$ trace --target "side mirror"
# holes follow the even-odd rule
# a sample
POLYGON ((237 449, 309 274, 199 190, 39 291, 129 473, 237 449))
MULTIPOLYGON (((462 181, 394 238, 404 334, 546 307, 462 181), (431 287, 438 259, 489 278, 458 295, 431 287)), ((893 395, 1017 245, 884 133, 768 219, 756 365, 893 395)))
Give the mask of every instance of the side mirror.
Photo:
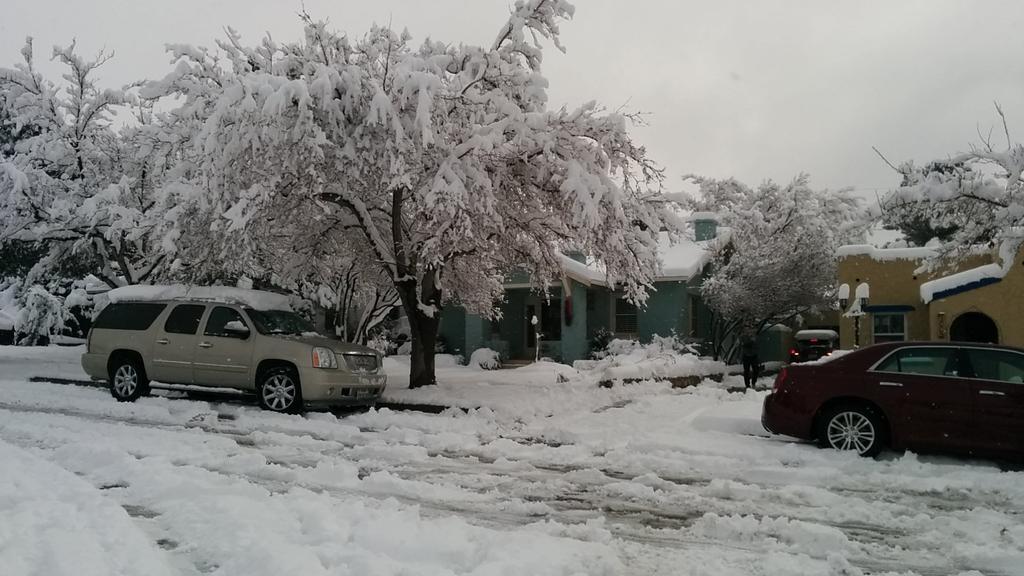
POLYGON ((225 323, 224 330, 227 336, 242 339, 248 338, 250 331, 248 327, 243 322, 236 320, 225 323))

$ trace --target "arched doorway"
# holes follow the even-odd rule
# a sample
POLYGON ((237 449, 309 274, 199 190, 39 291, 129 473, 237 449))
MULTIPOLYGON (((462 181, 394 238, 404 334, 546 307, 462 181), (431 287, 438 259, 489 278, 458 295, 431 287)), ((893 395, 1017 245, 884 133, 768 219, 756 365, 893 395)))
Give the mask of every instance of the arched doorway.
POLYGON ((988 316, 979 312, 967 312, 957 317, 953 322, 950 328, 950 341, 987 343, 998 344, 999 340, 998 329, 994 321, 988 316))

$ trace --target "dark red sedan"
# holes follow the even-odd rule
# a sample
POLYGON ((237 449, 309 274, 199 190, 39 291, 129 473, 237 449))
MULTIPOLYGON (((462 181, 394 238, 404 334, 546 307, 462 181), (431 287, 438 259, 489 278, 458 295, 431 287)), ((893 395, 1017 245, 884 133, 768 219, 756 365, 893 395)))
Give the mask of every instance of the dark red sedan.
POLYGON ((762 423, 769 432, 819 441, 822 445, 870 456, 887 446, 899 449, 954 451, 988 455, 1024 455, 1024 350, 984 344, 939 342, 894 342, 867 347, 823 361, 784 368, 777 376, 772 393, 764 400, 762 423))

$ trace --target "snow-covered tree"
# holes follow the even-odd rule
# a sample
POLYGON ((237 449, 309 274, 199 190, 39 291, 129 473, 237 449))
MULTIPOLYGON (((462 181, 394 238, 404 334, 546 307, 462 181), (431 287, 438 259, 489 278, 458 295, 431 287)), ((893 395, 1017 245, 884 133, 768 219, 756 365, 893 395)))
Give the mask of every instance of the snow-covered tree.
MULTIPOLYGON (((600 257, 610 280, 620 284, 633 299, 642 303, 656 270, 657 235, 670 215, 660 195, 650 189, 662 176, 626 131, 631 118, 590 103, 575 109, 548 109, 546 80, 541 74, 541 38, 559 47, 559 23, 574 12, 566 0, 519 0, 491 46, 450 45, 432 40, 413 46, 410 35, 375 26, 364 37, 352 39, 306 17, 304 41, 279 45, 268 37, 255 47, 245 47, 232 30, 216 51, 186 46, 171 46, 176 70, 144 91, 144 95, 177 97, 182 104, 167 116, 176 123, 199 122, 177 182, 183 211, 194 211, 181 235, 205 239, 191 244, 211 261, 250 264, 270 231, 286 231, 297 244, 319 247, 312 261, 334 257, 336 250, 366 254, 399 296, 412 332, 411 385, 434 384, 433 352, 443 304, 457 303, 474 312, 493 315, 506 271, 525 267, 543 287, 561 273, 558 251, 569 246, 600 257), (330 222, 331 243, 319 245, 302 237, 322 232, 319 222, 330 222)), ((201 267, 182 266, 179 271, 201 275, 201 267)))
POLYGON ((151 179, 147 177, 148 148, 140 126, 117 133, 112 125, 117 110, 137 101, 127 89, 101 89, 94 80, 96 72, 111 56, 102 52, 92 61, 77 55, 74 44, 53 50, 53 57, 67 69, 60 84, 46 79, 35 67, 31 37, 22 51, 23 61, 12 69, 0 68, 0 95, 8 133, 18 133, 0 160, 0 245, 18 241, 46 245, 47 253, 36 265, 44 270, 59 266, 59 260, 73 257, 97 263, 95 274, 113 287, 123 282, 134 283, 146 281, 162 258, 147 246, 150 226, 145 216, 154 205, 151 179))
POLYGON ((700 293, 714 314, 711 345, 715 356, 733 360, 736 350, 736 333, 745 330, 760 331, 774 324, 789 321, 802 314, 825 310, 833 305, 836 273, 836 248, 862 233, 867 221, 859 199, 846 191, 820 191, 810 188, 807 175, 800 175, 784 187, 768 180, 754 189, 735 180, 691 179, 700 187, 700 195, 690 203, 695 210, 717 212, 722 224, 729 229, 728 242, 719 248, 713 260, 710 273, 703 281, 700 293))
POLYGON ((997 150, 991 139, 987 138, 967 152, 919 166, 910 161, 892 167, 901 175, 900 186, 883 201, 883 209, 891 211, 907 211, 927 220, 928 225, 948 233, 939 235, 942 256, 955 258, 972 251, 973 247, 1019 243, 1021 227, 1024 223, 1024 145, 1013 142, 1002 109, 997 105, 996 110, 1003 121, 1006 149, 997 150))

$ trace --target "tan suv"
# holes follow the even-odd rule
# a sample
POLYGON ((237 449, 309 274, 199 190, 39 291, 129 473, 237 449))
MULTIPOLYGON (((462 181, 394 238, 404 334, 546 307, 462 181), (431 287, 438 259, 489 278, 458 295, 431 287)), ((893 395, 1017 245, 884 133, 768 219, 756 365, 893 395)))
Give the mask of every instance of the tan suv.
POLYGON ((120 401, 132 401, 149 392, 151 382, 237 389, 255 392, 262 408, 279 412, 298 412, 308 407, 340 405, 347 406, 371 405, 378 400, 386 384, 380 355, 373 349, 329 339, 314 332, 309 322, 287 309, 259 309, 235 298, 190 299, 185 297, 165 300, 132 301, 123 297, 104 308, 89 331, 86 353, 82 355, 82 366, 92 378, 109 380, 112 396, 120 401))

